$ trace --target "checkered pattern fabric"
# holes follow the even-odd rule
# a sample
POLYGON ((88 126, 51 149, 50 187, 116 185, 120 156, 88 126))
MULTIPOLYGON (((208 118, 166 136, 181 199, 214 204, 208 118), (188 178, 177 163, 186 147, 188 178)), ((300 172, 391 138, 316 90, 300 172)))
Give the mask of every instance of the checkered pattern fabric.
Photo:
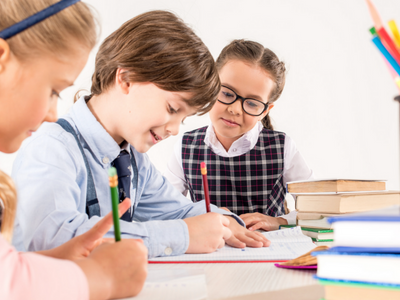
POLYGON ((284 203, 286 190, 283 184, 284 152, 285 133, 264 129, 260 133, 259 138, 254 148, 241 156, 233 157, 222 157, 214 153, 204 142, 207 126, 184 134, 182 142, 182 160, 185 177, 188 184, 192 199, 195 202, 204 199, 202 179, 200 168, 200 163, 204 161, 207 167, 207 174, 209 187, 210 201, 219 207, 225 207, 237 214, 258 212, 272 216, 279 216, 284 214, 284 203))

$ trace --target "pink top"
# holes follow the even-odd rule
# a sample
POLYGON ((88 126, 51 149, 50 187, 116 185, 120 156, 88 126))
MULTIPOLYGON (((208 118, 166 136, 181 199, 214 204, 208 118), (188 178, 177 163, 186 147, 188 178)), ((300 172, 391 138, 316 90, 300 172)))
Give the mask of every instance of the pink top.
POLYGON ((0 299, 21 299, 44 300, 48 299, 55 300, 89 299, 89 293, 87 280, 83 272, 75 263, 65 260, 56 259, 33 253, 18 253, 0 234, 0 299))

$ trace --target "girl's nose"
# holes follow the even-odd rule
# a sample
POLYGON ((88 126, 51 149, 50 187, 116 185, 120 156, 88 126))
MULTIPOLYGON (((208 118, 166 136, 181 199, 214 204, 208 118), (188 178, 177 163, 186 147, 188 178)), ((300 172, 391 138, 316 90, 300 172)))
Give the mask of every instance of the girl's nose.
POLYGON ((229 113, 236 115, 238 115, 242 113, 242 107, 241 103, 238 98, 238 100, 233 103, 229 105, 228 104, 228 109, 229 113))

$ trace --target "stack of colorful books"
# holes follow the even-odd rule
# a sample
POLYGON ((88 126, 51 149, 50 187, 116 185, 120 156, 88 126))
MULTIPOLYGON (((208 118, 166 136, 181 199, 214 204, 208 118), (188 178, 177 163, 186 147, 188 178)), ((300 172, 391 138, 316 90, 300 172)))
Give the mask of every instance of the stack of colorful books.
POLYGON ((388 207, 388 208, 370 212, 334 217, 327 219, 333 224, 334 232, 334 247, 326 251, 312 253, 317 256, 318 264, 317 279, 325 288, 325 300, 374 300, 378 299, 393 300, 400 300, 400 205, 388 207))
POLYGON ((297 225, 301 227, 304 234, 310 236, 317 245, 325 245, 330 246, 333 242, 333 236, 332 225, 327 220, 328 218, 356 212, 366 211, 383 208, 391 205, 400 204, 400 191, 386 191, 386 181, 378 180, 328 179, 324 180, 289 182, 287 185, 288 192, 295 196, 296 201, 297 219, 297 225))

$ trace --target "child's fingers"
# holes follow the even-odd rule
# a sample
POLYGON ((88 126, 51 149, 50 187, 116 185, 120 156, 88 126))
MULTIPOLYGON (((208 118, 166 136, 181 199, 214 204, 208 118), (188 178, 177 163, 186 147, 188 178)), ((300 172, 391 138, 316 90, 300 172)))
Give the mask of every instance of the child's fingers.
POLYGON ((266 238, 262 233, 258 232, 252 232, 255 234, 259 236, 260 237, 259 242, 260 240, 263 244, 263 247, 267 247, 270 246, 271 242, 271 241, 266 238))
POLYGON ((247 236, 245 235, 241 235, 240 238, 241 241, 246 244, 246 246, 252 247, 256 248, 263 247, 263 242, 256 240, 252 237, 247 236))
POLYGON ((234 236, 233 236, 228 240, 225 242, 230 246, 237 248, 245 248, 246 246, 246 244, 241 241, 234 236))
POLYGON ((247 227, 250 226, 251 226, 257 223, 261 222, 261 220, 255 216, 251 216, 249 217, 244 220, 245 224, 247 227))
MULTIPOLYGON (((102 238, 110 229, 113 224, 113 221, 112 212, 110 212, 101 220, 94 225, 93 228, 84 234, 83 234, 86 245, 90 245, 94 243, 98 240, 102 238)), ((120 203, 118 207, 119 211, 119 217, 121 217, 129 208, 131 204, 131 199, 127 198, 122 202, 120 203)))
POLYGON ((250 231, 254 231, 260 229, 266 230, 267 231, 271 230, 270 226, 265 222, 259 222, 253 225, 249 228, 248 228, 250 231))

